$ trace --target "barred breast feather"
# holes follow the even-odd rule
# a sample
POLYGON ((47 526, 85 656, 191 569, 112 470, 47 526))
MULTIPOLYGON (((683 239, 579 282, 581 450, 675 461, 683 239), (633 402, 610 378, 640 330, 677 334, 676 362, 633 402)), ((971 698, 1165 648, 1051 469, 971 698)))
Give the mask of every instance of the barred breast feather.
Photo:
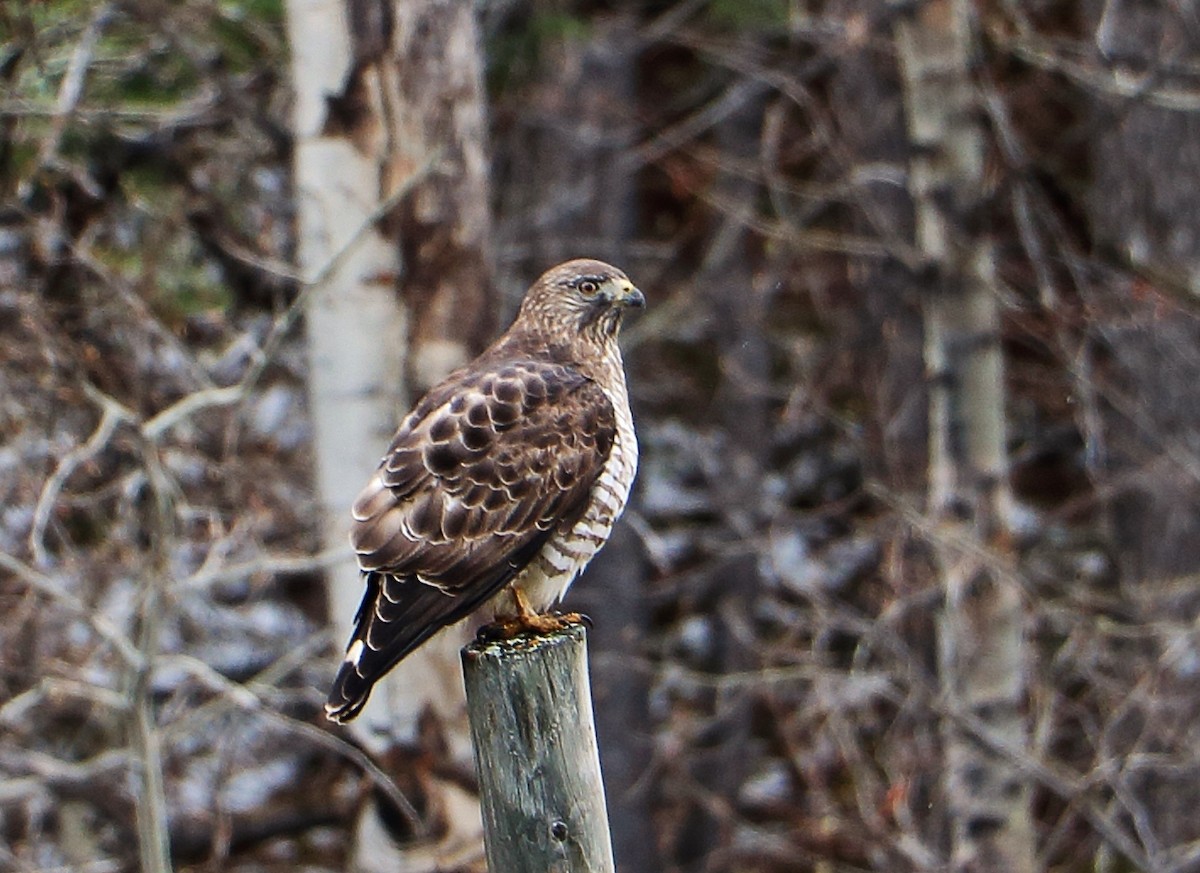
MULTIPOLYGON (((513 585, 521 590, 530 606, 539 611, 548 609, 561 601, 570 586, 607 540, 613 527, 625 508, 636 473, 638 458, 638 448, 624 382, 622 378, 615 381, 615 388, 605 390, 605 395, 614 412, 616 428, 612 445, 599 476, 595 478, 586 510, 574 525, 561 529, 548 541, 528 567, 514 580, 513 585)), ((504 616, 512 607, 502 596, 494 601, 493 614, 504 616)), ((620 358, 614 345, 612 366, 622 374, 620 358)))

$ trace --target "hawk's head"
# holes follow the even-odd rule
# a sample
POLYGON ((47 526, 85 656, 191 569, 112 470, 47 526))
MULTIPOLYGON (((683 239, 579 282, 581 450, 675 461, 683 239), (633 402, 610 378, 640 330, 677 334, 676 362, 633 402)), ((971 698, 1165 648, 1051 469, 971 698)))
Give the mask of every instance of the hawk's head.
POLYGON ((551 269, 541 276, 530 289, 521 306, 519 320, 529 319, 555 331, 575 331, 588 338, 600 341, 615 337, 625 310, 631 307, 645 307, 645 298, 622 271, 608 264, 596 260, 580 259, 567 262, 551 269))

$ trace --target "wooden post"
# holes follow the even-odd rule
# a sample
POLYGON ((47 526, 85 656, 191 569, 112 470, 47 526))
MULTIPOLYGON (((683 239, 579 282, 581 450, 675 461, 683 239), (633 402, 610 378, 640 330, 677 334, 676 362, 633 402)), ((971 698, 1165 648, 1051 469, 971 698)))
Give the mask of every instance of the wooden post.
POLYGON ((556 632, 493 642, 475 641, 462 650, 469 718, 479 780, 488 866, 495 873, 613 873, 614 866, 589 685, 585 629, 578 623, 556 632))

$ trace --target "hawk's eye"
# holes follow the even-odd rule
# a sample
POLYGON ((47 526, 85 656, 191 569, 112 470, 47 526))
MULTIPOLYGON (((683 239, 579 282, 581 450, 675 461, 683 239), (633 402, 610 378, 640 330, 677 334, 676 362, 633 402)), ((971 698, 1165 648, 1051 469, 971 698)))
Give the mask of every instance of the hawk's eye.
POLYGON ((577 286, 580 292, 587 296, 593 296, 598 292, 599 286, 596 281, 589 279, 584 279, 577 286))

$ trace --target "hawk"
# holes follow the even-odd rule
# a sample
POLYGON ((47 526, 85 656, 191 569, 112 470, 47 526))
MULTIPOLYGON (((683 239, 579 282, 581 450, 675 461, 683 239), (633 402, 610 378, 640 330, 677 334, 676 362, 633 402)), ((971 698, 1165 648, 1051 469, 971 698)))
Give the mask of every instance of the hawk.
POLYGON ((593 260, 572 260, 548 271, 528 290, 513 325, 481 355, 430 390, 402 422, 378 468, 353 505, 352 539, 366 587, 348 647, 325 708, 329 719, 345 723, 362 711, 373 685, 396 664, 436 632, 482 608, 516 628, 550 629, 557 618, 542 614, 554 606, 607 539, 628 498, 636 470, 638 452, 617 336, 626 309, 645 306, 645 297, 618 268, 593 260))

